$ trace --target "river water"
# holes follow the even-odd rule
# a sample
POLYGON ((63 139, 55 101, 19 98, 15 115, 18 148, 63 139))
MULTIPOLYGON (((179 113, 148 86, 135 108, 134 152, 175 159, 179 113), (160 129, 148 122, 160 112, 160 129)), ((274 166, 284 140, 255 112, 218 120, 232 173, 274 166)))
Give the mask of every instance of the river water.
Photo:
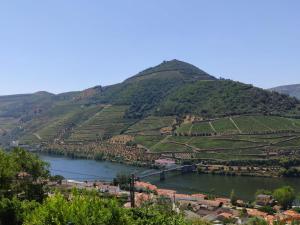
MULTIPOLYGON (((272 178, 252 177, 230 176, 225 176, 206 174, 200 174, 192 173, 183 175, 175 171, 174 173, 166 175, 166 181, 160 181, 158 176, 149 178, 146 180, 162 188, 172 189, 176 190, 180 193, 185 193, 189 194, 194 193, 210 193, 222 196, 229 196, 233 189, 238 197, 245 200, 253 200, 256 189, 267 189, 271 190, 286 185, 290 185, 295 189, 297 193, 300 193, 300 178, 272 178)), ((141 175, 150 169, 137 167, 105 161, 99 161, 79 159, 72 159, 61 156, 49 155, 42 155, 39 156, 44 160, 50 163, 50 170, 52 174, 59 174, 68 179, 83 180, 101 180, 110 181, 119 173, 125 173, 129 174, 133 173, 141 175)))

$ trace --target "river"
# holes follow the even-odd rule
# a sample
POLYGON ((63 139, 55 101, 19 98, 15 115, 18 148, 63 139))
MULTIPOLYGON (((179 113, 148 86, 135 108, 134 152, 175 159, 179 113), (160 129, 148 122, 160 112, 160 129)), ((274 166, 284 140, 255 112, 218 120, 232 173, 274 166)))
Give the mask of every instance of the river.
MULTIPOLYGON (((189 194, 194 193, 211 193, 222 196, 229 196, 233 189, 239 198, 246 200, 253 200, 256 189, 267 189, 271 190, 286 185, 290 185, 295 189, 297 193, 300 193, 300 178, 272 178, 252 177, 230 176, 225 176, 206 174, 201 174, 201 175, 194 173, 181 175, 180 173, 174 172, 174 173, 166 175, 166 181, 160 181, 158 176, 149 178, 146 180, 162 188, 173 189, 178 191, 180 193, 185 193, 189 194)), ((72 159, 61 156, 47 155, 43 154, 39 156, 44 160, 50 163, 50 170, 52 174, 59 174, 68 179, 83 180, 101 180, 110 181, 119 173, 131 173, 142 174, 149 170, 146 168, 137 167, 105 161, 99 161, 80 159, 72 159)))

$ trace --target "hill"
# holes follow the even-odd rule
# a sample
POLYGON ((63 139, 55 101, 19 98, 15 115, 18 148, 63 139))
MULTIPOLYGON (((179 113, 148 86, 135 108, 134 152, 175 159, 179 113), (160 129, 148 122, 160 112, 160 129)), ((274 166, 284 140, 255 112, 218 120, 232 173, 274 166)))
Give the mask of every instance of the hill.
POLYGON ((294 85, 289 85, 281 86, 273 88, 272 88, 269 90, 275 91, 280 93, 289 95, 297 98, 300 99, 300 84, 292 84, 294 85))
POLYGON ((178 155, 176 157, 220 159, 224 160, 235 159, 263 159, 270 156, 269 152, 273 152, 272 157, 279 158, 283 155, 293 153, 296 157, 300 136, 299 101, 295 98, 272 91, 268 91, 246 84, 230 80, 219 79, 190 64, 176 60, 170 60, 145 70, 118 84, 107 86, 97 86, 81 91, 70 92, 57 95, 45 92, 23 95, 4 96, 0 97, 0 144, 5 145, 10 143, 33 146, 49 151, 55 151, 59 153, 92 157, 116 157, 128 160, 151 160, 156 153, 158 158, 162 152, 182 152, 193 153, 193 155, 178 155), (144 153, 144 149, 148 153, 153 153, 151 157, 144 153))

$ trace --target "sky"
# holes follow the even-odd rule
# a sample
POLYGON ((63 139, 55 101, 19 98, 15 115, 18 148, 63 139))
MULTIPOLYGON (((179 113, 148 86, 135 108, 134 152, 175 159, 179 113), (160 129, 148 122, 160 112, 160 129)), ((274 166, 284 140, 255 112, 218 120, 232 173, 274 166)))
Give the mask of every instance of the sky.
POLYGON ((300 0, 189 0, 87 0, 35 0, 0 0, 0 95, 37 92, 42 90, 57 93, 84 89, 98 85, 108 85, 118 83, 144 69, 158 64, 165 60, 177 59, 188 62, 217 77, 224 77, 265 88, 288 84, 300 83, 300 0))

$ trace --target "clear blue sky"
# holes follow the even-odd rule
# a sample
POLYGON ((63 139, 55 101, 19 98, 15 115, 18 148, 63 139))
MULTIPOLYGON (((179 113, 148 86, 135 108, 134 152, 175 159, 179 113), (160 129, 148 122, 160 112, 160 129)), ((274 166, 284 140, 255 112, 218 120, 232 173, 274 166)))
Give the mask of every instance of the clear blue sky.
POLYGON ((300 83, 300 0, 189 0, 148 0, 106 0, 50 0, 22 1, 2 0, 0 4, 0 95, 6 94, 34 92, 40 90, 45 90, 56 93, 87 88, 92 86, 114 84, 146 68, 157 64, 164 60, 177 59, 189 62, 217 77, 221 76, 267 88, 283 84, 300 83))

